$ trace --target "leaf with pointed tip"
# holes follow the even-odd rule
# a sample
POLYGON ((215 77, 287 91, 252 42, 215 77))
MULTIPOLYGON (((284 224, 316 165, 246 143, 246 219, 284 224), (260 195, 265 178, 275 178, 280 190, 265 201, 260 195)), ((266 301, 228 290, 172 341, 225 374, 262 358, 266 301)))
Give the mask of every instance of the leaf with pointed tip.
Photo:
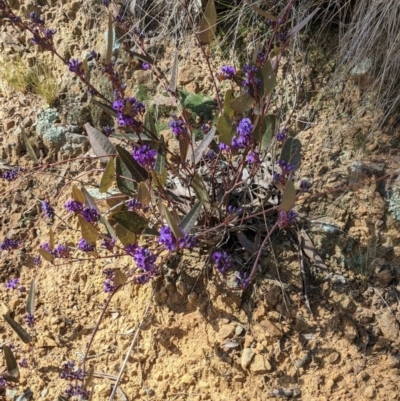
POLYGON ((23 127, 19 127, 21 128, 21 134, 26 148, 29 155, 31 159, 34 163, 38 163, 38 160, 35 153, 27 136, 23 127))
POLYGON ((32 280, 31 283, 28 295, 26 306, 26 312, 31 315, 33 316, 35 313, 35 280, 32 280))
POLYGON ((190 145, 188 138, 185 136, 180 135, 178 139, 179 144, 180 156, 180 160, 183 165, 187 160, 188 158, 189 143, 190 145))
POLYGON ((235 111, 230 105, 230 101, 231 103, 234 99, 234 97, 232 89, 228 89, 225 94, 224 99, 224 103, 223 114, 224 114, 230 117, 233 117, 235 113, 235 111))
POLYGON ((203 203, 202 199, 195 204, 195 205, 190 211, 181 221, 179 225, 181 229, 182 229, 184 233, 189 234, 191 230, 196 222, 199 215, 200 214, 203 203))
POLYGON ((51 227, 49 230, 49 241, 50 249, 53 250, 55 245, 54 233, 51 227))
POLYGON ((174 59, 172 68, 171 73, 171 77, 168 88, 170 92, 175 93, 177 89, 178 73, 178 53, 177 49, 175 49, 174 54, 174 59))
POLYGON ((114 272, 114 281, 115 285, 119 286, 124 285, 127 281, 127 276, 119 269, 115 269, 114 272))
POLYGON ((112 25, 113 20, 111 12, 109 12, 108 26, 107 43, 107 47, 105 60, 105 64, 108 65, 111 63, 112 54, 114 41, 114 34, 113 23, 112 25))
POLYGON ((83 204, 84 204, 86 200, 85 196, 79 188, 74 184, 73 183, 72 190, 72 196, 75 201, 80 202, 83 204))
POLYGON ((215 34, 217 19, 217 13, 215 5, 213 0, 208 0, 203 16, 201 20, 199 28, 200 30, 198 36, 201 43, 206 44, 210 44, 215 34))
POLYGON ((126 50, 129 54, 129 55, 138 59, 142 61, 146 62, 150 64, 154 64, 154 60, 147 54, 142 54, 135 52, 132 50, 126 50))
POLYGON ((115 158, 111 157, 110 158, 105 169, 103 174, 101 178, 99 190, 100 193, 104 193, 108 191, 108 189, 112 186, 115 176, 115 172, 114 159, 115 158))
POLYGON ((247 94, 242 95, 236 98, 232 101, 230 103, 230 107, 236 111, 237 113, 241 114, 247 109, 255 103, 255 99, 251 96, 247 94))
POLYGON ((153 136, 155 138, 157 137, 157 133, 154 116, 153 110, 148 109, 145 115, 144 123, 145 131, 145 135, 149 137, 153 136))
POLYGON ((122 226, 133 233, 139 233, 144 228, 148 226, 148 221, 135 212, 131 211, 122 211, 111 214, 111 217, 122 226))
POLYGON ((9 347, 5 345, 3 347, 3 352, 6 363, 7 369, 8 374, 13 377, 18 378, 19 376, 19 368, 13 353, 9 347))
POLYGON ((300 245, 303 250, 309 259, 313 262, 320 268, 323 270, 328 270, 328 268, 319 254, 313 243, 311 239, 304 229, 303 229, 298 233, 299 243, 300 245))
POLYGON ((132 245, 130 244, 136 243, 136 235, 121 225, 116 223, 115 228, 116 236, 123 246, 132 245))
POLYGON ((201 176, 197 173, 196 173, 191 183, 191 185, 194 190, 196 194, 198 199, 202 200, 206 209, 210 209, 211 205, 208 192, 205 184, 201 176))
POLYGON ((278 22, 278 18, 267 12, 259 8, 254 5, 251 5, 251 8, 260 15, 270 20, 274 20, 272 21, 278 22))
POLYGON ((38 251, 39 254, 47 261, 52 263, 53 262, 55 258, 54 255, 53 255, 47 251, 41 248, 39 248, 38 251))
POLYGON ((116 150, 123 163, 129 171, 130 172, 130 176, 138 183, 147 179, 148 177, 148 172, 134 160, 131 154, 125 149, 119 145, 116 145, 116 150))
POLYGON ((151 194, 147 185, 145 182, 140 182, 138 186, 137 194, 137 198, 141 203, 144 208, 148 206, 150 204, 151 200, 151 194))
POLYGON ((112 107, 97 100, 93 97, 92 97, 90 101, 92 103, 98 107, 106 113, 112 117, 117 118, 118 116, 118 114, 112 107))
POLYGON ((264 90, 264 96, 267 96, 272 93, 272 92, 275 88, 277 84, 277 82, 276 77, 271 64, 270 60, 268 60, 264 65, 262 69, 262 74, 264 90))
POLYGON ((163 216, 164 216, 170 229, 171 229, 174 234, 176 238, 182 238, 183 234, 176 220, 172 214, 169 210, 165 204, 160 203, 163 216))
POLYGON ((100 131, 93 127, 87 122, 84 126, 88 135, 88 138, 92 148, 96 156, 105 156, 100 158, 100 160, 105 163, 109 161, 109 155, 113 155, 116 153, 116 149, 109 139, 102 133, 100 131))
POLYGON ((194 152, 194 163, 195 165, 199 163, 204 153, 208 148, 216 133, 216 129, 214 126, 207 134, 203 139, 194 152))
POLYGON ((165 162, 166 160, 163 146, 160 146, 158 150, 155 164, 154 171, 159 175, 161 175, 165 169, 165 162))
POLYGON ((219 134, 219 140, 229 146, 231 146, 232 139, 235 135, 235 131, 233 127, 233 120, 228 115, 224 114, 222 114, 218 119, 217 123, 216 128, 219 134))
POLYGON ((3 379, 7 382, 19 383, 19 378, 16 378, 10 375, 6 374, 3 373, 2 376, 3 379))
POLYGON ((286 212, 290 211, 295 205, 296 194, 295 187, 293 181, 289 179, 286 182, 282 197, 282 201, 280 205, 280 210, 286 212))
POLYGON ((23 327, 16 322, 11 317, 7 315, 3 315, 3 317, 10 326, 24 343, 27 344, 32 342, 32 338, 26 331, 23 327))
POLYGON ((301 163, 301 144, 300 140, 296 138, 288 137, 284 143, 281 152, 280 159, 285 161, 288 162, 294 166, 294 170, 298 169, 301 163))
POLYGON ((257 140, 259 141, 261 150, 263 151, 267 150, 275 133, 276 120, 276 116, 274 115, 266 115, 263 121, 262 119, 263 123, 259 128, 258 126, 255 132, 258 136, 257 140))
POLYGON ((83 238, 90 244, 94 245, 96 241, 99 237, 99 233, 95 226, 94 226, 86 221, 83 216, 79 215, 77 216, 80 225, 82 238, 83 238))
POLYGON ((153 228, 147 227, 146 227, 142 233, 141 235, 144 236, 159 236, 159 231, 153 228))
POLYGON ((320 8, 318 7, 307 17, 302 21, 290 30, 287 35, 287 39, 291 38, 292 37, 298 33, 314 16, 319 10, 320 8))
POLYGON ((136 189, 136 185, 132 177, 130 172, 123 162, 119 156, 116 159, 116 181, 118 189, 123 193, 131 196, 135 193, 136 189))

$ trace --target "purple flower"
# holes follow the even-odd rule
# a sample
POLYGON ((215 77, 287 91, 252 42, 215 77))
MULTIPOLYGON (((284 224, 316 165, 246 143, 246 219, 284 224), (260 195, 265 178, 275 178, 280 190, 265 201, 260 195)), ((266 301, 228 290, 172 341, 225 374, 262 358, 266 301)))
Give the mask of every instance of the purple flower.
POLYGON ((73 361, 69 361, 65 363, 62 366, 60 374, 60 378, 71 381, 76 380, 83 380, 84 378, 84 374, 82 370, 83 369, 77 368, 75 366, 75 362, 73 361))
POLYGON ((37 16, 35 12, 32 11, 29 16, 32 23, 40 25, 44 25, 45 21, 41 19, 37 16))
POLYGON ((222 66, 221 68, 221 72, 222 76, 226 79, 233 79, 236 73, 236 71, 235 67, 231 66, 222 66))
POLYGON ((41 267, 42 261, 41 256, 39 255, 35 257, 33 261, 33 263, 34 265, 39 267, 40 265, 41 267))
POLYGON ((115 133, 115 129, 113 127, 107 126, 103 126, 103 132, 105 136, 109 137, 113 134, 115 133))
POLYGON ((0 250, 10 250, 17 249, 19 245, 19 242, 15 240, 9 239, 6 238, 1 244, 0 242, 0 250))
POLYGON ((227 209, 228 213, 231 214, 235 214, 239 215, 243 213, 243 208, 237 208, 231 205, 229 205, 227 209))
POLYGON ((190 249, 196 246, 197 243, 195 238, 186 233, 185 233, 183 237, 178 238, 178 245, 179 249, 190 249))
POLYGON ((34 315, 33 315, 29 313, 27 313, 24 318, 25 322, 29 328, 33 328, 35 324, 35 320, 34 315))
POLYGON ((172 115, 173 119, 169 124, 169 128, 170 127, 173 133, 176 137, 178 137, 186 132, 185 124, 183 120, 176 117, 177 116, 173 116, 172 115))
POLYGON ((70 253, 69 249, 66 245, 58 244, 51 252, 51 254, 55 256, 57 258, 68 258, 70 253))
POLYGON ((132 244, 125 246, 125 248, 124 248, 127 254, 133 257, 135 256, 136 252, 138 249, 138 245, 136 244, 132 244))
POLYGON ((83 205, 81 202, 73 200, 68 200, 65 204, 64 206, 66 210, 73 213, 77 213, 82 211, 83 209, 83 205))
POLYGON ((2 378, 4 377, 0 375, 0 388, 2 388, 6 387, 6 381, 2 378))
POLYGON ((234 265, 231 257, 228 253, 224 251, 220 252, 221 251, 217 251, 215 252, 214 252, 211 258, 215 264, 215 268, 225 277, 228 272, 228 271, 234 267, 234 265))
POLYGON ((200 127, 200 131, 201 129, 202 133, 206 134, 210 131, 211 127, 209 124, 202 124, 200 127))
POLYGON ((279 182, 282 180, 282 175, 280 173, 274 172, 273 175, 273 180, 279 182))
POLYGON ((287 212, 283 211, 280 211, 279 214, 278 220, 278 224, 280 228, 284 228, 288 226, 292 225, 295 223, 295 219, 299 216, 298 215, 295 211, 291 210, 287 212))
POLYGON ((157 154, 157 150, 155 149, 151 149, 149 145, 143 145, 139 147, 135 147, 132 152, 132 156, 137 163, 143 167, 151 170, 154 169, 157 154))
POLYGON ((176 239, 172 231, 168 226, 165 226, 160 229, 160 235, 158 239, 158 242, 164 245, 165 248, 171 252, 180 249, 189 249, 195 246, 196 243, 194 237, 184 233, 184 236, 176 239))
POLYGON ((103 5, 108 8, 111 2, 111 0, 102 0, 102 5, 103 5))
POLYGON ((83 75, 84 73, 84 69, 82 63, 82 62, 77 59, 72 58, 67 61, 67 65, 69 70, 79 76, 83 75))
POLYGON ((236 130, 237 134, 232 140, 232 145, 231 143, 232 148, 236 150, 241 149, 249 145, 250 147, 252 138, 251 133, 254 127, 254 126, 249 118, 243 118, 239 123, 236 130))
POLYGON ((145 62, 143 62, 142 65, 142 69, 145 70, 149 70, 151 67, 149 63, 145 62))
POLYGON ((112 252, 115 245, 115 239, 111 238, 103 238, 103 240, 101 242, 101 248, 105 249, 111 252, 112 252))
POLYGON ((214 151, 215 150, 210 149, 210 151, 209 149, 205 155, 205 159, 207 160, 211 160, 215 159, 217 155, 214 151))
POLYGON ((43 201, 41 204, 42 211, 43 211, 46 217, 50 219, 54 218, 55 214, 54 208, 52 207, 48 201, 43 201))
POLYGON ((235 281, 240 288, 243 289, 247 288, 250 283, 250 279, 247 272, 238 272, 235 277, 235 281))
POLYGON ((50 244, 47 242, 43 243, 40 245, 40 249, 41 248, 46 251, 49 252, 51 252, 50 244))
MULTIPOLYGON (((242 83, 243 86, 248 88, 252 87, 256 90, 257 89, 261 86, 261 81, 257 76, 257 72, 258 70, 256 66, 252 66, 248 64, 244 65, 242 69, 243 73, 245 73, 245 78, 243 82, 242 83)), ((247 89, 246 93, 248 93, 248 89, 247 89)))
POLYGON ((129 210, 134 211, 139 209, 143 207, 142 206, 141 202, 134 198, 133 198, 128 201, 127 206, 129 210))
POLYGON ((97 209, 93 208, 89 206, 87 206, 83 209, 82 214, 82 215, 84 218, 88 223, 93 223, 97 222, 100 218, 100 214, 97 209))
POLYGON ((255 152, 250 152, 247 156, 246 161, 250 164, 256 164, 260 163, 259 155, 255 152))
POLYGON ((137 267, 143 270, 143 271, 151 273, 155 271, 155 267, 156 257, 148 248, 139 247, 136 251, 133 257, 136 263, 137 267))
POLYGON ((5 287, 7 289, 16 289, 19 284, 19 278, 14 278, 10 280, 11 281, 6 282, 5 287))
POLYGON ((88 253, 86 252, 91 252, 95 250, 95 245, 89 243, 83 238, 81 238, 78 242, 78 248, 82 251, 88 253))
POLYGON ((105 293, 109 293, 114 291, 116 287, 114 283, 114 270, 110 268, 103 270, 103 274, 105 274, 106 278, 103 288, 105 293))
POLYGON ((28 362, 26 358, 24 358, 18 363, 21 368, 28 368, 28 362))
POLYGON ((299 187, 302 192, 308 192, 310 189, 312 185, 308 180, 303 179, 303 180, 300 181, 299 187))
POLYGON ((57 33, 57 29, 55 29, 45 28, 43 32, 44 32, 45 37, 48 39, 52 39, 55 34, 57 33))
POLYGON ((287 129, 283 129, 283 130, 277 132, 275 136, 277 141, 280 142, 284 142, 287 137, 288 133, 287 129))
POLYGON ((10 182, 16 180, 17 176, 25 169, 19 168, 13 168, 15 169, 7 170, 2 174, 1 178, 10 182))
POLYGON ((67 396, 68 398, 76 396, 76 397, 80 397, 80 399, 88 399, 90 395, 90 391, 85 389, 84 386, 76 383, 73 385, 69 383, 67 388, 64 392, 67 396))
POLYGON ((118 125, 122 127, 127 126, 137 126, 141 124, 141 122, 135 119, 139 114, 143 114, 145 111, 145 107, 143 103, 137 101, 135 97, 131 97, 124 99, 118 99, 113 102, 113 110, 117 111, 118 117, 118 125))
POLYGON ((230 151, 230 147, 226 144, 222 142, 220 142, 218 146, 220 151, 223 152, 223 151, 228 152, 230 151))
POLYGON ((264 62, 266 58, 266 54, 262 51, 259 51, 257 55, 257 57, 256 64, 258 65, 262 65, 264 62))
POLYGON ((286 160, 281 159, 277 161, 277 164, 281 167, 282 171, 282 173, 286 175, 292 172, 296 169, 294 165, 286 161, 286 160))

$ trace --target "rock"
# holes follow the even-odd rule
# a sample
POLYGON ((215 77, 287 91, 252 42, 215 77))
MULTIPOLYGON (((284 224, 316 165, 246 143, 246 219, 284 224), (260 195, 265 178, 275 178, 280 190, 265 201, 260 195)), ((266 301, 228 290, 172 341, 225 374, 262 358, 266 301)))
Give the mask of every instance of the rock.
POLYGON ((266 319, 260 322, 260 326, 261 326, 265 329, 265 333, 267 337, 277 338, 282 336, 282 332, 276 325, 269 321, 269 320, 266 319))
POLYGON ((232 323, 230 324, 226 324, 222 326, 221 327, 218 332, 217 340, 221 341, 233 335, 235 331, 236 325, 232 323))
POLYGON ((337 352, 335 351, 333 352, 329 355, 327 359, 330 364, 334 364, 338 362, 340 357, 340 354, 337 352))
POLYGON ((348 296, 344 294, 343 295, 339 300, 339 304, 343 311, 350 313, 351 313, 355 312, 357 307, 353 300, 348 296))
POLYGON ((391 341, 397 341, 399 338, 399 325, 396 319, 391 313, 390 311, 386 311, 381 314, 376 316, 377 321, 379 329, 381 330, 385 338, 386 338, 391 341))
POLYGON ((394 276, 392 272, 388 270, 385 269, 376 274, 376 278, 379 284, 385 286, 389 285, 392 281, 394 278, 394 276))
POLYGON ((180 383, 187 386, 194 384, 196 380, 195 379, 193 376, 187 373, 181 377, 180 383))
POLYGON ((68 132, 66 133, 65 134, 65 138, 68 143, 81 144, 87 144, 88 142, 88 137, 83 135, 78 134, 69 132, 68 132))
POLYGON ((256 355, 253 361, 250 366, 250 371, 255 374, 260 375, 264 374, 272 370, 272 367, 270 363, 267 358, 263 355, 256 355))
POLYGON ((4 302, 0 302, 0 314, 1 316, 5 315, 9 316, 11 311, 10 307, 5 303, 4 302))
POLYGON ((375 398, 376 392, 375 388, 371 386, 369 386, 365 388, 364 392, 364 396, 367 398, 371 399, 375 398))
POLYGON ((36 346, 39 348, 52 347, 58 347, 58 345, 52 338, 48 337, 43 337, 39 338, 36 344, 36 346))
POLYGON ((275 306, 276 306, 279 301, 281 300, 282 294, 282 290, 280 287, 276 286, 275 286, 271 288, 266 295, 266 300, 270 305, 275 306))
POLYGON ((255 353, 253 349, 251 348, 244 348, 242 354, 241 361, 241 365, 244 370, 248 367, 253 358, 255 353))

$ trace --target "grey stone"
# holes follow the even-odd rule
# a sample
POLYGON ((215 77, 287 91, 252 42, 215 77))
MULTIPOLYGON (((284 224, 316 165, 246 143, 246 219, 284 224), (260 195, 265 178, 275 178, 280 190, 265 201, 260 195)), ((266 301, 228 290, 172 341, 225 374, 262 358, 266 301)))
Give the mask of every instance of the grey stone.
POLYGON ((68 143, 75 144, 84 144, 88 143, 88 137, 79 134, 68 132, 65 135, 66 140, 68 143))

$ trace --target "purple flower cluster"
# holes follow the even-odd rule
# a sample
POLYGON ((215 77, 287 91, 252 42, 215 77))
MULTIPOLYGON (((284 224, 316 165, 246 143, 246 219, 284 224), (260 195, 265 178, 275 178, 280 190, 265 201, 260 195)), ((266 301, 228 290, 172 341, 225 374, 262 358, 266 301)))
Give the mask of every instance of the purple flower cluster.
POLYGON ((243 208, 238 208, 232 205, 229 205, 227 208, 227 212, 230 214, 235 214, 239 215, 243 213, 243 208))
POLYGON ((42 259, 40 255, 39 255, 35 257, 33 261, 33 264, 38 267, 41 266, 42 262, 42 259))
POLYGON ((163 226, 160 231, 160 235, 158 239, 158 242, 164 245, 165 248, 171 252, 180 249, 189 249, 194 247, 196 243, 195 238, 185 233, 183 237, 176 239, 172 231, 168 226, 163 226))
POLYGON ((237 134, 232 140, 232 144, 231 145, 233 149, 238 150, 251 145, 252 137, 251 133, 254 127, 254 126, 249 118, 243 118, 239 123, 236 130, 237 134))
POLYGON ((250 152, 247 156, 246 161, 250 164, 258 164, 260 163, 260 159, 258 153, 254 152, 250 152))
POLYGON ((145 62, 143 62, 142 65, 142 69, 145 70, 149 70, 151 67, 149 63, 145 62))
POLYGON ((210 131, 211 127, 209 124, 203 124, 200 126, 200 130, 201 130, 203 134, 207 134, 210 131))
POLYGON ((141 202, 134 198, 133 198, 128 201, 127 206, 129 210, 134 211, 142 208, 142 206, 141 202))
POLYGON ((3 377, 3 376, 0 375, 0 388, 2 388, 6 387, 6 382, 3 377))
POLYGON ((26 358, 22 358, 22 360, 17 364, 22 368, 27 368, 29 367, 28 362, 26 358))
POLYGON ((186 132, 186 129, 185 124, 183 120, 176 117, 177 116, 172 116, 174 120, 170 121, 169 126, 175 136, 178 137, 186 132))
POLYGON ((16 289, 18 287, 19 283, 19 278, 14 278, 10 280, 11 281, 6 282, 5 287, 7 289, 16 289))
POLYGON ((250 88, 254 88, 254 91, 258 91, 262 83, 261 79, 257 76, 257 72, 258 70, 256 66, 252 66, 252 65, 247 64, 243 66, 242 70, 245 75, 245 79, 243 80, 242 85, 247 88, 246 93, 248 93, 250 88))
POLYGON ((111 127, 107 125, 108 126, 103 126, 103 132, 106 137, 110 137, 111 135, 115 133, 115 128, 111 127))
POLYGON ((95 250, 95 245, 89 243, 83 238, 81 238, 78 242, 78 249, 79 249, 84 252, 87 253, 87 252, 91 252, 95 250))
POLYGON ((10 250, 17 249, 19 245, 19 242, 15 240, 6 238, 1 244, 0 242, 0 250, 10 250))
POLYGON ((73 396, 80 397, 79 399, 83 399, 85 400, 89 399, 90 393, 90 391, 85 389, 84 386, 76 383, 77 384, 71 385, 73 384, 68 384, 68 387, 64 392, 68 398, 75 397, 73 396))
POLYGON ((67 59, 67 64, 69 71, 74 73, 79 76, 83 76, 85 71, 84 72, 83 63, 77 59, 73 58, 68 60, 67 59))
POLYGON ((295 170, 295 166, 292 164, 286 161, 286 160, 281 159, 277 161, 277 164, 281 167, 283 175, 287 175, 295 170))
POLYGON ((16 179, 21 172, 24 171, 22 168, 13 168, 15 169, 7 170, 4 172, 2 174, 1 178, 5 180, 10 182, 16 180, 16 179))
POLYGON ((35 320, 34 315, 33 315, 29 313, 27 313, 24 318, 25 322, 29 328, 33 328, 35 324, 35 320))
POLYGON ((259 51, 257 55, 256 64, 261 66, 265 61, 266 60, 266 56, 265 52, 261 51, 259 51))
POLYGON ((284 228, 286 227, 294 224, 297 217, 298 217, 298 213, 292 210, 291 210, 287 212, 284 211, 280 211, 279 214, 278 220, 278 224, 280 228, 284 228))
POLYGON ((125 246, 125 248, 124 248, 127 254, 133 257, 134 257, 138 248, 138 245, 136 244, 132 244, 125 246))
POLYGON ((157 150, 155 149, 151 149, 149 145, 141 145, 143 146, 138 146, 133 149, 132 154, 133 159, 140 165, 145 168, 147 168, 151 170, 154 169, 157 154, 157 150))
POLYGON ((43 243, 40 245, 40 249, 41 248, 46 251, 49 252, 51 252, 50 244, 47 242, 43 243))
POLYGON ((283 130, 277 132, 275 136, 277 141, 280 142, 284 142, 288 135, 288 131, 287 129, 283 129, 283 130))
POLYGON ((248 273, 246 272, 241 271, 236 274, 235 279, 234 279, 237 285, 242 289, 243 289, 247 288, 250 283, 250 278, 248 277, 248 273))
POLYGON ((102 5, 103 5, 108 8, 111 2, 111 0, 102 0, 102 5))
POLYGON ((41 204, 42 211, 43 211, 46 217, 50 219, 54 218, 55 214, 54 208, 52 207, 48 201, 43 201, 41 204))
POLYGON ((105 249, 111 252, 112 252, 115 245, 115 239, 111 238, 103 238, 101 242, 101 248, 105 249))
POLYGON ((55 246, 54 250, 50 251, 51 254, 56 258, 68 258, 70 253, 70 252, 69 248, 65 245, 61 244, 59 244, 55 246))
POLYGON ((142 247, 138 247, 135 252, 133 258, 135 260, 137 267, 143 272, 137 279, 138 283, 141 284, 147 283, 149 280, 157 274, 157 269, 155 265, 156 259, 156 255, 146 248, 142 247))
POLYGON ((143 114, 145 111, 145 107, 143 103, 137 101, 135 97, 130 97, 125 99, 119 99, 113 102, 113 110, 117 111, 118 117, 118 124, 120 127, 135 126, 141 125, 140 121, 134 119, 140 114, 143 114))
POLYGON ((82 211, 82 215, 87 222, 89 223, 93 223, 97 222, 100 218, 100 214, 98 210, 89 206, 85 206, 82 211))
POLYGON ((222 142, 220 142, 218 146, 219 150, 222 152, 228 152, 230 151, 230 147, 226 144, 222 142))
POLYGON ((84 374, 82 370, 83 369, 78 368, 78 370, 75 366, 75 362, 73 361, 68 361, 67 363, 63 364, 61 369, 60 378, 67 380, 73 381, 74 380, 83 380, 84 378, 84 374))
POLYGON ((64 206, 66 210, 72 213, 77 213, 82 212, 83 208, 83 204, 81 202, 73 200, 68 200, 65 204, 64 206))
POLYGON ((32 11, 33 12, 31 12, 29 17, 31 22, 35 24, 42 25, 44 25, 45 21, 39 18, 36 13, 32 11))
POLYGON ((230 80, 234 78, 236 73, 236 71, 235 67, 226 65, 221 67, 221 75, 222 75, 224 79, 230 80))
POLYGON ((105 274, 106 278, 103 288, 105 293, 109 293, 114 291, 116 287, 114 283, 114 278, 115 280, 114 274, 114 270, 110 268, 103 270, 103 274, 105 274))
POLYGON ((211 258, 215 264, 215 267, 222 276, 226 276, 229 270, 233 268, 234 264, 232 258, 227 252, 223 251, 217 251, 215 252, 214 252, 211 258))
POLYGON ((312 186, 312 184, 307 180, 304 179, 300 181, 299 187, 302 192, 308 192, 312 186))

